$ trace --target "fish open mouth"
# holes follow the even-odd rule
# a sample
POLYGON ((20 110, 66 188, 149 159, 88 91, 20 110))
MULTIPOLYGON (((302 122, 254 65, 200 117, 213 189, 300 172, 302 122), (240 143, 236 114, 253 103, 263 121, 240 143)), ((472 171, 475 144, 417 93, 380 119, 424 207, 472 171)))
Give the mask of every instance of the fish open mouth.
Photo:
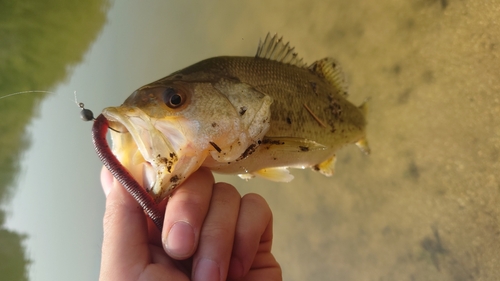
POLYGON ((152 196, 155 201, 159 202, 169 195, 190 173, 198 168, 186 154, 189 150, 187 144, 187 139, 174 120, 163 120, 153 119, 138 108, 131 108, 123 107, 111 107, 104 109, 103 114, 108 120, 113 144, 113 153, 121 163, 129 172, 137 182, 141 183, 144 189, 152 196), (176 168, 181 161, 183 169, 176 168))
POLYGON ((153 199, 141 185, 134 179, 132 177, 128 171, 121 163, 112 152, 108 144, 106 137, 109 126, 109 123, 102 113, 97 118, 93 119, 94 123, 92 127, 92 138, 96 152, 104 165, 111 173, 123 186, 127 191, 137 202, 160 230, 162 229, 164 216, 153 199))

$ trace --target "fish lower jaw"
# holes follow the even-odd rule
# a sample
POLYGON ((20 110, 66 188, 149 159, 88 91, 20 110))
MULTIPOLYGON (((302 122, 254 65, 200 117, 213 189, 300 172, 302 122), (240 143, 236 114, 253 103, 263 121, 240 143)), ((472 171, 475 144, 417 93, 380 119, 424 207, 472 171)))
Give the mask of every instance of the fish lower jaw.
POLYGON ((159 165, 153 161, 150 162, 146 161, 142 163, 142 170, 140 175, 136 175, 133 177, 142 179, 142 186, 154 200, 158 203, 170 194, 176 186, 176 182, 177 180, 175 175, 169 172, 173 169, 169 166, 161 164, 159 165))
POLYGON ((189 153, 185 147, 183 150, 184 154, 178 152, 171 158, 171 162, 165 162, 163 161, 159 163, 154 161, 151 163, 145 172, 148 178, 147 183, 151 188, 146 191, 153 197, 156 202, 159 202, 173 193, 175 189, 179 186, 193 173, 201 166, 204 160, 208 155, 208 151, 197 151, 197 154, 189 153))
POLYGON ((143 186, 149 194, 156 184, 156 173, 154 167, 148 162, 144 162, 142 172, 142 186, 143 186))

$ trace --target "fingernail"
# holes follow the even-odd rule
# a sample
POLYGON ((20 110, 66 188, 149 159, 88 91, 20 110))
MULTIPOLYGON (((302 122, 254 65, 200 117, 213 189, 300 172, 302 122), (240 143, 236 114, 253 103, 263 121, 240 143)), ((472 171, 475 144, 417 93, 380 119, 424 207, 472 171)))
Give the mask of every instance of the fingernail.
POLYGON ((220 281, 220 269, 218 264, 214 261, 209 259, 203 258, 201 259, 200 259, 196 266, 194 273, 193 281, 220 281))
POLYGON ((106 198, 107 198, 112 190, 117 188, 120 184, 115 178, 111 178, 111 182, 110 183, 103 186, 103 188, 106 198))
POLYGON ((107 198, 111 190, 111 187, 107 186, 103 186, 103 190, 106 198, 107 198))
POLYGON ((171 228, 168 234, 166 241, 166 248, 169 254, 176 258, 186 258, 192 253, 194 246, 195 239, 195 235, 193 227, 189 223, 182 221, 177 221, 171 228))

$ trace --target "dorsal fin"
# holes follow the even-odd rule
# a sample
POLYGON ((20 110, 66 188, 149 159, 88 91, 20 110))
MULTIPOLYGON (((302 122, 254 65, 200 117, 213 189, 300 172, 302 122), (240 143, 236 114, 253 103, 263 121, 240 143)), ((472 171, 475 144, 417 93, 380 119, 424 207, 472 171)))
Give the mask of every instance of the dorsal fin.
POLYGON ((325 58, 315 62, 309 66, 309 69, 317 75, 322 78, 324 78, 343 95, 346 96, 348 95, 348 87, 345 76, 338 62, 332 58, 325 58))
POLYGON ((284 44, 281 36, 279 39, 277 34, 271 37, 270 33, 268 33, 264 41, 265 42, 259 41, 258 49, 255 57, 260 58, 268 59, 272 60, 286 64, 294 65, 300 67, 306 67, 306 63, 303 62, 302 58, 298 58, 298 54, 294 51, 295 47, 290 47, 289 43, 284 44))

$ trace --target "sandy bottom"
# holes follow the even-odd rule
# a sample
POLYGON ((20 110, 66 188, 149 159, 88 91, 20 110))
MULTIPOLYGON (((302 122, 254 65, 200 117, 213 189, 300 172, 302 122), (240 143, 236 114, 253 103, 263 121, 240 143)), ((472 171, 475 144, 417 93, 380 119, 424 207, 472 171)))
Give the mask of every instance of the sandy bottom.
MULTIPOLYGON (((295 0, 264 9, 262 5, 242 7, 245 11, 228 38, 235 38, 243 30, 260 30, 268 25, 284 34, 308 62, 331 55, 341 62, 350 80, 350 100, 357 104, 371 96, 368 136, 373 155, 365 156, 353 145, 338 152, 336 175, 328 178, 312 171, 293 171, 296 178, 291 184, 277 184, 258 179, 246 183, 233 176, 217 177, 239 186, 242 193, 255 192, 264 196, 273 208, 275 223, 275 253, 283 268, 285 280, 495 280, 500 274, 500 83, 500 28, 499 24, 500 8, 497 1, 444 0, 320 1, 314 3, 295 0), (255 26, 245 28, 244 23, 252 22, 255 26)), ((213 44, 226 44, 218 39, 213 44)))

